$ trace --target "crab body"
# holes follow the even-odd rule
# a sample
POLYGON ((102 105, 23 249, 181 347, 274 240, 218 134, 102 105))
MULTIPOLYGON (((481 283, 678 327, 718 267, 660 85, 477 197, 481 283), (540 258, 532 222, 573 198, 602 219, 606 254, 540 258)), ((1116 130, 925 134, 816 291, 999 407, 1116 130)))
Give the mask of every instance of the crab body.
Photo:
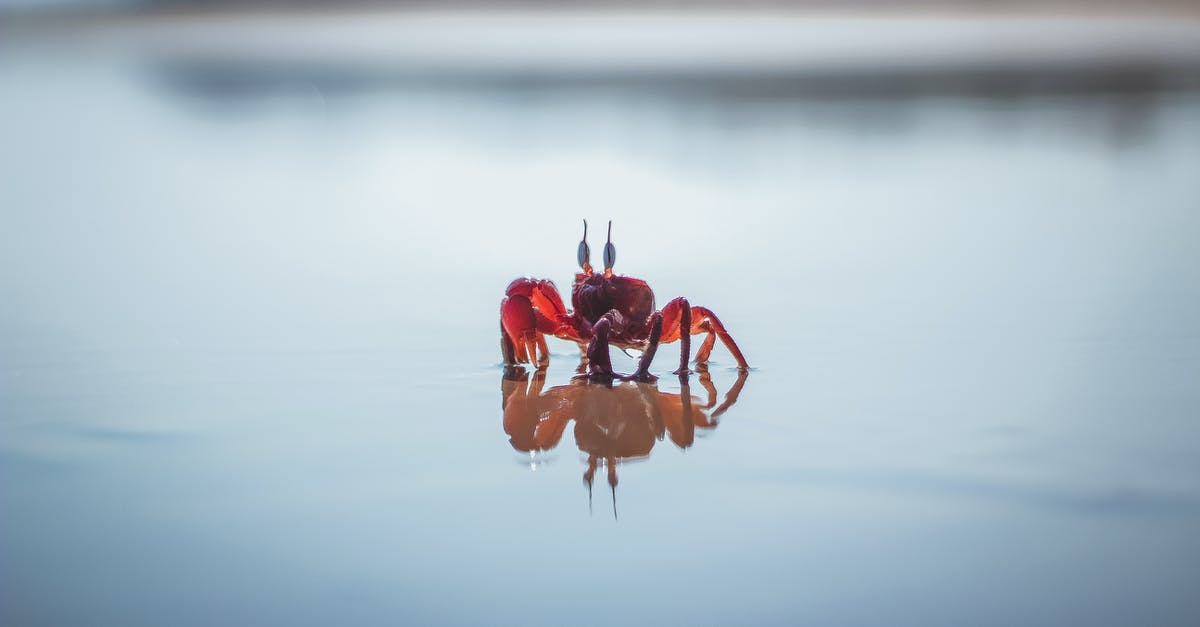
POLYGON ((653 292, 646 282, 632 277, 577 274, 572 290, 572 304, 576 313, 589 327, 593 326, 606 314, 613 312, 624 320, 624 324, 614 326, 609 336, 609 343, 623 348, 645 348, 649 335, 649 325, 655 310, 655 300, 653 292))
POLYGON ((696 356, 697 365, 703 368, 718 337, 737 361, 740 370, 748 370, 748 365, 737 345, 714 314, 706 308, 692 306, 682 297, 673 299, 661 310, 656 310, 654 293, 642 279, 612 274, 615 251, 610 238, 604 249, 605 269, 602 273, 592 272, 585 223, 584 238, 579 245, 579 262, 583 271, 576 274, 571 293, 572 311, 567 309, 554 284, 549 280, 524 277, 511 281, 501 304, 501 342, 506 366, 534 362, 541 368, 549 364, 549 355, 544 336, 549 335, 577 343, 583 351, 580 372, 585 368, 592 378, 611 378, 617 376, 612 370, 608 352, 609 345, 643 351, 638 369, 630 378, 645 381, 653 379, 648 369, 659 344, 681 340, 680 374, 687 374, 691 334, 708 333, 696 356))

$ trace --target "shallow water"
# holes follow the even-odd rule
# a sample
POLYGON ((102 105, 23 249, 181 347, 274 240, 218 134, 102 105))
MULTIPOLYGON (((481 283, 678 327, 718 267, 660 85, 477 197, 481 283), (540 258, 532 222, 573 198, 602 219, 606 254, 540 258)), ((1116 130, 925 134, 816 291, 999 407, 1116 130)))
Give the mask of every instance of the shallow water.
MULTIPOLYGON (((1200 211, 1200 94, 1180 90, 992 97, 946 92, 891 97, 689 94, 637 85, 388 82, 345 89, 295 78, 247 93, 187 79, 152 62, 11 56, 0 63, 0 302, 0 623, 15 625, 524 623, 769 624, 1195 624, 1200 616, 1200 386, 1200 211), (506 434, 496 306, 509 279, 528 273, 569 285, 582 218, 613 221, 619 271, 649 280, 661 304, 679 294, 718 312, 754 366, 732 407, 708 424, 635 415, 628 425, 661 425, 662 441, 637 435, 612 492, 601 463, 590 498, 574 422, 553 450, 528 454, 506 434)), ((543 390, 605 408, 618 393, 682 404, 671 344, 658 353, 658 387, 570 392, 578 350, 555 340, 543 390)), ((727 352, 717 346, 710 373, 718 405, 739 379, 727 352)), ((702 405, 710 396, 696 374, 687 391, 702 405)), ((632 371, 634 360, 615 352, 616 368, 632 371)))

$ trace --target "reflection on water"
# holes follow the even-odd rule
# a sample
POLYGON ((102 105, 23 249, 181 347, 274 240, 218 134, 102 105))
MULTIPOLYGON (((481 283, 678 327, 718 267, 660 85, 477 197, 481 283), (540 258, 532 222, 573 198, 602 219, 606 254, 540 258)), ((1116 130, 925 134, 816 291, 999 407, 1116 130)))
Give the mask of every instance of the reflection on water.
POLYGON ((608 485, 612 488, 614 517, 616 513, 617 466, 623 462, 648 458, 656 442, 668 436, 681 450, 693 446, 697 429, 715 430, 720 416, 736 403, 747 379, 747 372, 741 370, 718 406, 718 392, 707 369, 699 371, 698 381, 705 394, 704 398, 692 396, 689 375, 680 375, 680 393, 661 391, 657 383, 633 382, 594 382, 584 376, 576 377, 568 384, 545 389, 546 371, 540 368, 531 376, 523 367, 507 368, 502 379, 503 426, 515 450, 531 454, 552 449, 558 445, 568 424, 575 420, 574 438, 579 450, 588 456, 583 477, 590 499, 594 477, 600 464, 606 468, 608 485))

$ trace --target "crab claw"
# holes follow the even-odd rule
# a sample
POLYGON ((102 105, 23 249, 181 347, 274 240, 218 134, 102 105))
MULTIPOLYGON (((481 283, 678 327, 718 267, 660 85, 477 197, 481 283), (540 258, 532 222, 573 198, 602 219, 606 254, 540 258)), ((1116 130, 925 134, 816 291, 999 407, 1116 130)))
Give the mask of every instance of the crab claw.
POLYGON ((535 360, 539 367, 549 364, 549 356, 544 334, 555 334, 563 324, 566 313, 566 309, 552 281, 527 278, 519 278, 510 283, 501 304, 501 325, 507 342, 511 343, 511 355, 509 355, 509 344, 505 344, 506 362, 529 363, 535 360))

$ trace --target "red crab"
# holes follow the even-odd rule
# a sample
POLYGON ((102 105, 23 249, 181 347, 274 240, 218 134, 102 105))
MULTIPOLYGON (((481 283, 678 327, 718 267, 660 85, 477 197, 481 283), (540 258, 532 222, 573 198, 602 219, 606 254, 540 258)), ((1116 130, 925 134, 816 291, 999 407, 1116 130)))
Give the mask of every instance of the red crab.
POLYGON ((705 366, 718 336, 736 360, 740 371, 748 371, 748 365, 736 343, 712 311, 703 307, 691 306, 684 297, 674 298, 661 310, 656 310, 653 292, 644 280, 613 274, 615 248, 611 241, 611 221, 604 251, 604 273, 594 273, 590 264, 590 250, 587 243, 587 224, 584 220, 584 235, 576 253, 583 273, 577 273, 570 293, 574 311, 567 310, 552 281, 523 277, 511 281, 501 304, 501 343, 506 367, 535 361, 540 369, 548 365, 549 357, 544 335, 548 334, 580 344, 590 377, 597 379, 619 377, 613 372, 609 355, 609 345, 643 351, 637 370, 630 378, 641 381, 654 380, 648 369, 659 344, 681 340, 680 366, 676 374, 687 375, 691 334, 708 333, 696 354, 697 366, 705 366))

